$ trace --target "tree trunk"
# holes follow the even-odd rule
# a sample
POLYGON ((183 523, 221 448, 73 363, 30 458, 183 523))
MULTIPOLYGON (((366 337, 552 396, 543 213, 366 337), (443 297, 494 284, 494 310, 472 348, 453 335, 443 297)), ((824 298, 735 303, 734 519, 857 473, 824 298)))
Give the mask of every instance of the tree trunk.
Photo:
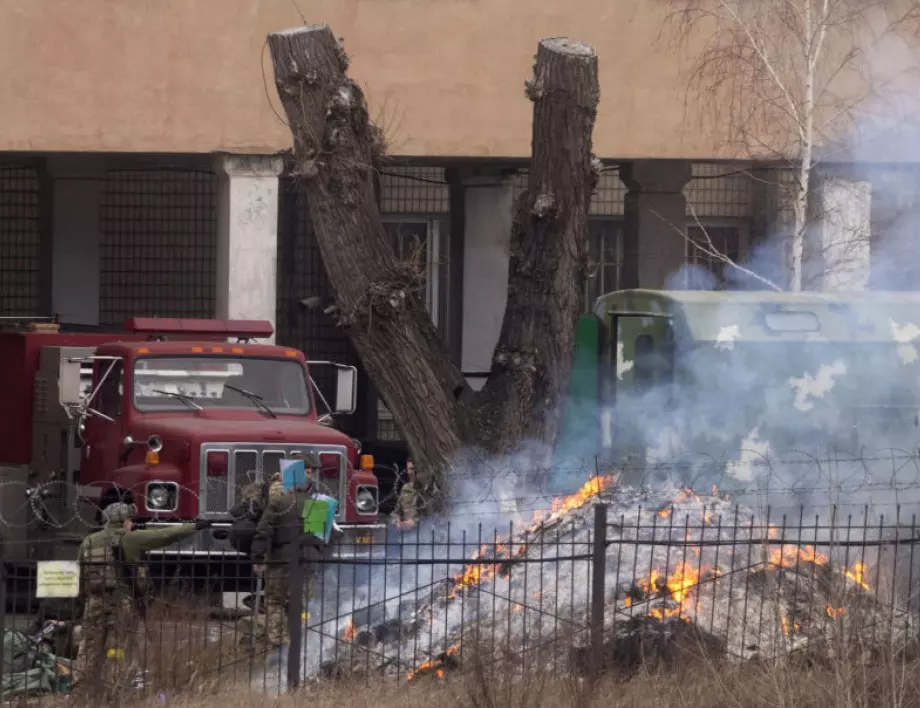
POLYGON ((575 325, 582 310, 585 279, 587 275, 587 223, 591 198, 598 180, 600 164, 592 155, 592 137, 599 96, 596 50, 585 44, 560 37, 540 41, 532 82, 527 82, 526 93, 535 104, 528 189, 518 202, 510 243, 508 299, 502 329, 493 359, 491 374, 481 395, 479 420, 488 451, 509 454, 523 441, 541 442, 544 453, 553 448, 560 428, 572 365, 575 325))
POLYGON ((534 146, 529 195, 521 205, 513 234, 507 311, 490 378, 481 395, 470 390, 436 332, 424 304, 423 273, 396 258, 378 213, 373 184, 374 169, 385 148, 383 136, 370 120, 362 91, 346 74, 348 59, 329 27, 324 25, 299 27, 268 35, 278 91, 294 138, 294 175, 306 180, 306 195, 318 244, 334 293, 334 317, 347 331, 371 378, 403 431, 419 470, 444 470, 462 449, 481 446, 490 451, 509 451, 529 436, 553 444, 558 429, 559 411, 567 386, 586 258, 587 208, 597 178, 591 155, 591 139, 598 98, 597 63, 593 48, 566 40, 543 40, 528 93, 535 103, 534 146))

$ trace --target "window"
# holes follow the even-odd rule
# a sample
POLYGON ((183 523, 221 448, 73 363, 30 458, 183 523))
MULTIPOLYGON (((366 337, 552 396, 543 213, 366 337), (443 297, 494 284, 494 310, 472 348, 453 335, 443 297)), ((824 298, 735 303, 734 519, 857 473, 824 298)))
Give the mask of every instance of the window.
POLYGON ((394 251, 398 259, 413 266, 420 276, 420 287, 426 307, 435 325, 439 325, 439 277, 441 225, 440 220, 430 219, 389 219, 384 222, 384 227, 391 239, 394 251))
POLYGON ((217 357, 207 356, 177 356, 138 359, 135 364, 133 394, 136 408, 142 412, 188 410, 202 408, 217 408, 243 410, 266 410, 266 405, 274 414, 295 415, 306 415, 311 408, 304 368, 299 361, 277 359, 217 357))
POLYGON ((584 310, 588 312, 592 311, 597 298, 604 294, 618 290, 621 277, 623 236, 622 221, 610 219, 589 219, 588 226, 589 270, 585 286, 585 297, 584 310))
POLYGON ((736 225, 703 225, 695 224, 687 227, 688 240, 685 251, 686 263, 697 268, 687 268, 684 288, 691 290, 721 290, 732 289, 735 280, 726 276, 726 268, 730 268, 712 252, 724 255, 733 262, 738 263, 742 256, 742 244, 741 229, 736 225))
POLYGON ((101 383, 93 406, 101 413, 111 418, 119 418, 122 412, 123 378, 123 365, 121 361, 99 360, 98 365, 98 370, 101 383))

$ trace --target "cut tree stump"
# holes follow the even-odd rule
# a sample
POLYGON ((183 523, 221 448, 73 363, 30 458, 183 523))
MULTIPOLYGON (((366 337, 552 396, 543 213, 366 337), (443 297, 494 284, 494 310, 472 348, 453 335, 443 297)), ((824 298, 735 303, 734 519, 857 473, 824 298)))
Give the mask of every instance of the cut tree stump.
POLYGON ((347 76, 348 57, 328 26, 313 24, 270 34, 268 39, 279 95, 294 138, 292 174, 303 180, 313 229, 334 294, 333 317, 347 332, 378 391, 404 434, 419 470, 435 476, 457 462, 459 453, 479 450, 491 455, 514 452, 523 441, 554 445, 569 380, 576 319, 580 313, 587 258, 587 214, 599 167, 590 150, 599 94, 596 53, 591 46, 558 37, 540 41, 533 80, 527 83, 527 94, 534 103, 533 150, 528 190, 517 206, 510 254, 508 307, 489 379, 482 393, 473 393, 448 353, 427 312, 424 297, 425 273, 416 266, 398 260, 379 216, 374 187, 374 174, 384 153, 384 135, 370 120, 363 91, 347 76))

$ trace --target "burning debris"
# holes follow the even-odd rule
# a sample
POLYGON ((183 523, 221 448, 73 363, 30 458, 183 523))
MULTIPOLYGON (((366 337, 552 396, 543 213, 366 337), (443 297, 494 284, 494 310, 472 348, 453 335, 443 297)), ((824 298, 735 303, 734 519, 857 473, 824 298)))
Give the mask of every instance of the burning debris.
POLYGON ((604 623, 605 661, 630 672, 654 648, 662 661, 670 662, 689 640, 706 648, 707 655, 732 660, 767 658, 829 639, 843 621, 858 622, 862 641, 905 641, 910 623, 905 615, 893 628, 889 620, 894 610, 881 606, 869 582, 866 561, 840 563, 814 546, 785 538, 786 529, 756 527, 752 511, 734 506, 714 488, 712 496, 689 490, 649 492, 613 488, 613 477, 596 477, 571 496, 556 500, 549 510, 538 512, 521 531, 482 545, 463 568, 447 574, 420 592, 391 594, 344 619, 334 632, 317 628, 317 632, 340 640, 324 646, 320 661, 346 671, 366 670, 399 674, 411 680, 427 675, 440 676, 462 665, 464 652, 477 652, 486 661, 496 661, 501 651, 511 661, 580 670, 589 641, 590 578, 593 518, 589 502, 606 501, 609 519, 604 623))

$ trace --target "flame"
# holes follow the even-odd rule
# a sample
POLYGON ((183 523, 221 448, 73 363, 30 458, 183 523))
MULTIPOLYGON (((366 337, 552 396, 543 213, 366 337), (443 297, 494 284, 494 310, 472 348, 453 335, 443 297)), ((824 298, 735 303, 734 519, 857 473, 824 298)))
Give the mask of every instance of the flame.
POLYGON ((826 606, 826 614, 830 617, 835 618, 846 613, 845 609, 841 607, 839 608, 835 608, 831 606, 826 606))
POLYGON ((658 516, 664 519, 666 519, 671 516, 672 512, 672 507, 667 507, 658 511, 658 516))
POLYGON ((850 570, 844 568, 843 571, 847 578, 848 578, 866 590, 870 590, 869 584, 864 580, 864 576, 866 569, 866 564, 862 562, 856 561, 850 570))
POLYGON ((792 632, 796 632, 800 629, 800 625, 794 622, 790 623, 790 621, 786 616, 782 616, 781 620, 782 622, 783 633, 788 637, 792 632))
POLYGON ((705 511, 703 519, 704 523, 708 524, 712 524, 714 520, 713 514, 711 512, 705 511))
MULTIPOLYGON (((558 498, 553 501, 549 511, 539 510, 535 513, 528 530, 534 533, 544 521, 558 518, 583 506, 616 481, 613 476, 590 478, 577 493, 567 497, 558 498)), ((491 564, 471 563, 459 574, 454 577, 455 586, 447 598, 453 599, 462 589, 478 585, 494 579, 500 568, 500 564, 491 564)), ((506 545, 502 542, 495 545, 495 556, 502 554, 508 557, 506 545)), ((484 545, 472 556, 471 560, 479 560, 486 554, 488 546, 484 545)), ((521 544, 517 549, 517 555, 523 555, 526 551, 526 544, 521 544)))
POLYGON ((597 496, 606 488, 613 484, 615 477, 609 476, 591 478, 579 491, 574 494, 567 497, 555 499, 552 504, 550 514, 555 515, 567 513, 582 507, 592 499, 597 496))
MULTIPOLYGON (((646 597, 659 596, 666 596, 678 605, 675 607, 658 607, 650 609, 648 615, 657 619, 679 616, 688 610, 688 602, 691 597, 691 591, 699 584, 700 573, 685 561, 682 561, 665 580, 657 569, 653 569, 646 580, 640 581, 639 585, 646 597)), ((632 598, 627 596, 624 603, 625 607, 630 607, 633 603, 632 598)))
POLYGON ((822 554, 816 552, 813 546, 807 545, 802 547, 790 546, 786 546, 774 549, 771 553, 769 562, 775 566, 788 568, 797 566, 802 563, 810 563, 816 565, 824 565, 828 563, 828 558, 822 554))
POLYGON ((349 621, 344 631, 341 636, 342 639, 346 641, 352 641, 357 634, 356 628, 352 620, 349 621))
MULTIPOLYGON (((413 671, 407 674, 407 680, 411 681, 422 672, 429 670, 434 669, 438 678, 443 678, 445 672, 443 666, 443 662, 437 659, 425 662, 419 666, 413 671)), ((445 651, 445 656, 455 656, 459 654, 460 646, 458 642, 445 651)))
POLYGON ((703 503, 699 497, 691 488, 687 488, 680 493, 674 500, 677 504, 688 502, 703 503))

